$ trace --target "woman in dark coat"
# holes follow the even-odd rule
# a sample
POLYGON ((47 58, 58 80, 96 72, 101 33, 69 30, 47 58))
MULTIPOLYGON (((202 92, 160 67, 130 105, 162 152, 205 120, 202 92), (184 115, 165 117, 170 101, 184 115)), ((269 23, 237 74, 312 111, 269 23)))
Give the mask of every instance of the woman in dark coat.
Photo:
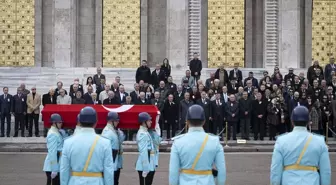
POLYGON ((170 67, 169 61, 166 57, 163 61, 163 64, 161 66, 161 70, 163 70, 165 75, 165 83, 169 82, 167 80, 168 78, 171 74, 171 65, 170 67))

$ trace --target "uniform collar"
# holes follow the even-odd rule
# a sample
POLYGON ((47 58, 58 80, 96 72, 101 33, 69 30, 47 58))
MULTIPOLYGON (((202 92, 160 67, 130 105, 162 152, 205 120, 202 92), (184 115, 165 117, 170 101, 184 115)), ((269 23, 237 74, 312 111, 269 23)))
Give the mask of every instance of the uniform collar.
POLYGON ((92 128, 82 127, 81 130, 81 132, 90 133, 95 133, 95 130, 92 128))
POLYGON ((143 126, 140 126, 140 130, 142 130, 148 132, 148 128, 143 126))
POLYGON ((115 130, 113 126, 111 126, 113 125, 109 123, 106 125, 108 129, 109 128, 111 130, 115 130))
POLYGON ((54 126, 51 126, 50 130, 51 130, 55 132, 59 132, 59 129, 54 126))
POLYGON ((199 131, 204 132, 204 131, 203 127, 190 127, 188 130, 188 132, 195 132, 199 131))
POLYGON ((304 126, 305 127, 301 126, 295 126, 293 129, 293 131, 297 131, 302 132, 303 131, 307 131, 307 128, 304 126))

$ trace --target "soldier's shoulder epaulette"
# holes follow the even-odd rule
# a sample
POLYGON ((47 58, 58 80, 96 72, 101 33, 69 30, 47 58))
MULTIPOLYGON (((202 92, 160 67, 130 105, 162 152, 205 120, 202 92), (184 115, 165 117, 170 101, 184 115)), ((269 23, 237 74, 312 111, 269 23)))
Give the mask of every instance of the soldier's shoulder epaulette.
POLYGON ((181 138, 184 136, 185 136, 185 134, 181 134, 181 135, 176 136, 170 139, 173 141, 181 138))
POLYGON ((280 138, 287 135, 289 132, 281 134, 277 136, 276 135, 276 139, 280 138))

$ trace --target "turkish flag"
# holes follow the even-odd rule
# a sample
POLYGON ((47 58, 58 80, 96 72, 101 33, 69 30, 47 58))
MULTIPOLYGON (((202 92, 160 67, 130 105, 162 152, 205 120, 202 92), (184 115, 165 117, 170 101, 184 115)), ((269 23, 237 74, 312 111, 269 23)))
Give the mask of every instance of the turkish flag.
MULTIPOLYGON (((118 127, 122 129, 138 129, 140 124, 138 122, 138 114, 142 112, 146 112, 150 114, 152 118, 152 128, 157 128, 160 115, 160 112, 155 105, 95 105, 89 105, 89 106, 94 108, 97 112, 97 124, 96 128, 104 128, 107 122, 106 120, 108 112, 112 111, 118 113, 120 118, 120 123, 118 127)), ((63 127, 66 128, 70 128, 74 129, 77 124, 77 116, 82 108, 87 107, 88 105, 60 105, 47 104, 43 109, 41 113, 44 121, 44 127, 49 129, 51 125, 49 120, 51 115, 55 113, 60 114, 64 122, 63 127)))

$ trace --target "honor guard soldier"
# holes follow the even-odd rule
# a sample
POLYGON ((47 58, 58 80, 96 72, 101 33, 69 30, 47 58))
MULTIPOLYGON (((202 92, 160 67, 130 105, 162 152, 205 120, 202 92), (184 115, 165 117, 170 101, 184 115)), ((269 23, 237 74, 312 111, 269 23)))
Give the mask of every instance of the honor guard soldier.
POLYGON ((154 129, 150 129, 149 132, 154 144, 155 160, 155 166, 157 169, 159 162, 159 146, 162 140, 162 138, 160 136, 160 132, 159 132, 154 129))
POLYGON ((82 185, 86 184, 103 185, 113 184, 114 166, 113 168, 112 151, 110 141, 96 134, 94 128, 96 126, 97 118, 97 112, 91 107, 84 107, 80 112, 81 131, 66 140, 65 140, 62 153, 60 173, 61 185, 82 185))
POLYGON ((44 163, 43 171, 45 171, 47 176, 47 185, 60 185, 60 179, 58 174, 59 170, 59 162, 63 145, 63 138, 59 131, 59 130, 62 126, 62 121, 63 123, 61 116, 58 114, 52 114, 50 118, 51 127, 47 134, 47 145, 48 153, 44 163))
POLYGON ((139 124, 140 122, 140 127, 136 136, 136 139, 138 147, 139 155, 136 164, 136 169, 138 172, 140 181, 140 185, 152 185, 153 180, 155 172, 155 165, 156 161, 154 144, 153 140, 148 130, 149 129, 151 128, 152 120, 151 122, 151 117, 148 113, 144 112, 143 112, 139 114, 138 119, 139 124))
POLYGON ((205 114, 203 108, 199 105, 192 105, 187 112, 187 124, 189 128, 188 133, 176 137, 172 146, 170 157, 169 174, 169 185, 189 185, 193 184, 220 185, 224 185, 226 180, 226 172, 224 152, 218 136, 205 133, 203 127, 205 120, 205 114), (213 174, 213 166, 215 166, 218 174, 213 174), (215 180, 215 175, 217 175, 216 183, 215 180))
POLYGON ((293 131, 287 134, 284 134, 278 137, 274 148, 271 167, 270 180, 270 185, 291 185, 295 184, 310 185, 331 185, 331 170, 328 149, 322 136, 311 133, 307 131, 307 124, 309 121, 309 112, 307 108, 303 106, 297 106, 292 113, 292 122, 294 125, 293 131))
POLYGON ((80 121, 79 122, 80 118, 80 114, 78 114, 77 119, 77 123, 74 133, 75 134, 79 132, 81 128, 80 121))
POLYGON ((114 185, 118 185, 119 183, 120 170, 122 167, 122 142, 124 141, 125 137, 124 133, 119 129, 117 131, 117 129, 119 122, 119 117, 118 113, 114 112, 109 112, 107 116, 107 124, 105 128, 103 129, 102 136, 110 140, 112 148, 112 153, 114 165, 114 185))

